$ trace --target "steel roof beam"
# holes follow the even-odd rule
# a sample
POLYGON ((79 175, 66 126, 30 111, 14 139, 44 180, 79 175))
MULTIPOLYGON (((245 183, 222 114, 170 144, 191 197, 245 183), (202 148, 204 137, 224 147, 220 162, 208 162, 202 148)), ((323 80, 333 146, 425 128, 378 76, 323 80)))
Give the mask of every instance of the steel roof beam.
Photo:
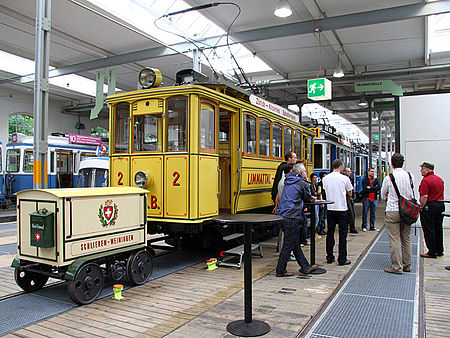
MULTIPOLYGON (((364 12, 324 18, 317 20, 312 20, 280 25, 237 32, 231 34, 232 39, 237 43, 244 43, 292 36, 313 33, 318 30, 323 31, 328 31, 354 27, 412 19, 450 12, 450 0, 443 0, 434 2, 420 3, 364 12)), ((157 47, 94 60, 57 68, 49 72, 49 77, 52 77, 82 72, 155 58, 183 53, 187 52, 192 49, 192 43, 180 43, 175 45, 157 47)), ((207 45, 215 45, 219 37, 211 37, 198 42, 199 45, 205 45, 204 49, 212 48, 207 45)), ((21 80, 23 77, 17 77, 12 79, 2 80, 0 84, 21 80)))

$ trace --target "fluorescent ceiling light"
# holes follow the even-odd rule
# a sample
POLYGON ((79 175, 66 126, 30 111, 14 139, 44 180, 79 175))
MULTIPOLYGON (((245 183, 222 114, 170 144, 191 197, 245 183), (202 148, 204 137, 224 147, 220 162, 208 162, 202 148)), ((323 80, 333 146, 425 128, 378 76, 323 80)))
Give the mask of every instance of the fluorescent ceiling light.
POLYGON ((292 10, 287 0, 279 0, 276 7, 274 11, 274 15, 278 17, 289 17, 291 14, 292 16, 292 10))

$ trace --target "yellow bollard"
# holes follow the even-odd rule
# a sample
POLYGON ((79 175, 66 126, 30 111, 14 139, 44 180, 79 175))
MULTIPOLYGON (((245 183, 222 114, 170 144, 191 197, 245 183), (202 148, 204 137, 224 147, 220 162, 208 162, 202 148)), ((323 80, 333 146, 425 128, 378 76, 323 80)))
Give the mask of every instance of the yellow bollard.
POLYGON ((119 284, 115 284, 114 286, 113 284, 114 297, 113 295, 112 299, 117 300, 121 300, 125 297, 122 296, 123 285, 119 284))
POLYGON ((213 270, 217 268, 217 260, 216 258, 213 258, 206 260, 207 267, 206 270, 210 270, 209 271, 213 270))

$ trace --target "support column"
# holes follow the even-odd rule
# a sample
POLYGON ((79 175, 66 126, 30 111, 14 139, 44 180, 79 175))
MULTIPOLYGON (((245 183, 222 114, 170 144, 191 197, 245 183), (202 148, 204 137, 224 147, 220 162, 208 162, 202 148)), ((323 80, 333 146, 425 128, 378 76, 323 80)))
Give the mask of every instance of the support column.
POLYGON ((395 113, 395 152, 400 153, 400 112, 399 97, 397 96, 396 95, 394 103, 395 113))
POLYGON ((33 188, 38 189, 47 188, 48 181, 47 168, 48 138, 48 107, 49 85, 48 79, 49 69, 50 48, 51 8, 51 0, 36 0, 36 30, 35 53, 35 68, 34 91, 34 154, 33 177, 33 188))
POLYGON ((380 111, 381 112, 377 112, 378 116, 378 133, 379 137, 378 144, 378 177, 381 182, 382 178, 382 144, 381 125, 382 121, 381 120, 382 112, 380 111))
MULTIPOLYGON (((368 129, 369 133, 368 138, 369 136, 369 158, 368 169, 372 167, 372 109, 371 105, 372 101, 369 101, 368 110, 368 129)), ((366 173, 363 173, 363 175, 366 175, 366 173)))

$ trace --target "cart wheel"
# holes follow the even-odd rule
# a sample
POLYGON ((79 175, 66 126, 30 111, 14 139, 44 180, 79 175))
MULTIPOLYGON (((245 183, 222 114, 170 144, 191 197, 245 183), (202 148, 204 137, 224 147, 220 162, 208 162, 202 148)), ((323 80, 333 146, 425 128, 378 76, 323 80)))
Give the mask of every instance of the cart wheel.
POLYGON ((147 282, 151 274, 153 269, 153 265, 151 255, 145 250, 141 250, 134 253, 128 258, 127 263, 127 277, 130 282, 137 285, 141 285, 147 282))
POLYGON ((20 287, 26 292, 31 292, 36 291, 42 289, 44 285, 45 285, 49 278, 48 276, 42 275, 35 272, 25 271, 16 268, 14 274, 16 283, 20 287))
POLYGON ((77 271, 73 280, 68 281, 68 289, 70 298, 76 303, 81 304, 88 304, 93 302, 98 296, 103 289, 103 285, 104 279, 103 272, 99 265, 95 263, 89 263, 84 265, 77 271))

